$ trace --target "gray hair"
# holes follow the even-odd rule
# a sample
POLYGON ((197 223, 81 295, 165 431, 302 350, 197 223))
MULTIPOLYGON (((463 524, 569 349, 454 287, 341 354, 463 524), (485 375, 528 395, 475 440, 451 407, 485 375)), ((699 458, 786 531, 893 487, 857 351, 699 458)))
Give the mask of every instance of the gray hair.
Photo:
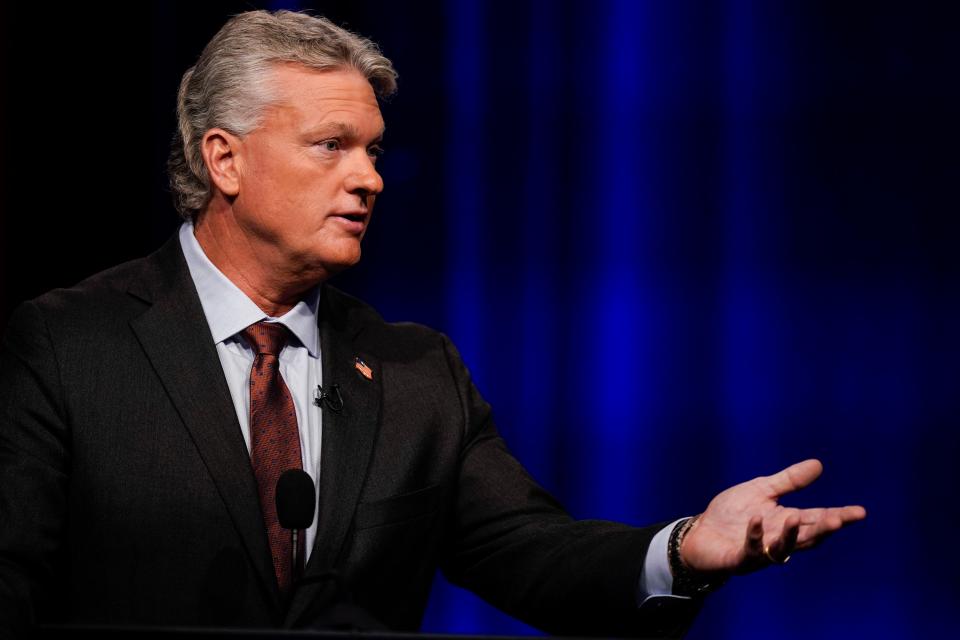
POLYGON ((396 73, 390 61, 381 54, 376 44, 337 26, 325 18, 284 10, 273 12, 259 10, 233 16, 209 42, 195 65, 185 72, 179 87, 177 103, 178 129, 175 133, 167 166, 175 208, 185 220, 193 220, 208 204, 212 194, 209 176, 201 154, 200 146, 204 134, 212 128, 220 128, 243 137, 257 127, 264 112, 274 99, 269 77, 276 64, 297 63, 317 70, 356 69, 366 78, 379 98, 389 97, 396 89, 396 73))

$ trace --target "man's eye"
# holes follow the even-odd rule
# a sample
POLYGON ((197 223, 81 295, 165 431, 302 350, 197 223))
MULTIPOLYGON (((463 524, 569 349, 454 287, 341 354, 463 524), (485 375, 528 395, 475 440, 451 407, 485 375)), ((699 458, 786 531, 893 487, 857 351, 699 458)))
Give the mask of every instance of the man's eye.
POLYGON ((336 151, 340 149, 340 144, 338 140, 333 139, 331 140, 326 140, 321 142, 320 145, 323 148, 328 151, 336 151))
POLYGON ((378 146, 373 146, 368 149, 368 153, 371 157, 378 158, 382 157, 385 151, 382 147, 378 146))

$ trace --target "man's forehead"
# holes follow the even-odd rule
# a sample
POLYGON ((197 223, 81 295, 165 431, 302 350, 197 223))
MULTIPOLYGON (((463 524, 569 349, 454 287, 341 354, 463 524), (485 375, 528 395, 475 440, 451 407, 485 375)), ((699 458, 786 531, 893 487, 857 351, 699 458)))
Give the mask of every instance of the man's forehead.
POLYGON ((362 138, 368 135, 372 135, 377 139, 382 138, 386 128, 381 117, 378 120, 378 125, 376 129, 372 130, 369 134, 363 131, 353 122, 341 120, 332 117, 311 125, 308 129, 309 133, 319 136, 330 135, 335 135, 339 137, 352 138, 362 138))
POLYGON ((375 91, 367 78, 354 68, 317 69, 294 63, 278 63, 273 65, 269 80, 276 91, 278 98, 300 99, 305 98, 316 100, 333 101, 340 100, 364 103, 372 107, 379 107, 375 91))
POLYGON ((294 116, 302 122, 303 127, 312 131, 319 128, 338 129, 344 134, 361 135, 361 125, 366 134, 383 135, 384 123, 376 96, 371 85, 359 72, 353 69, 318 70, 298 65, 280 65, 272 75, 273 95, 268 109, 286 113, 286 117, 294 116))

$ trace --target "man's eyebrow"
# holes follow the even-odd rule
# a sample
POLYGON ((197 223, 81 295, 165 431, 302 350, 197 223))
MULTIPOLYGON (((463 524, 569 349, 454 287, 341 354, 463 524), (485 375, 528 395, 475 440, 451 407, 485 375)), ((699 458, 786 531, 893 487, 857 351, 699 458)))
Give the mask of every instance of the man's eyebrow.
MULTIPOLYGON (((316 137, 333 135, 348 139, 356 140, 361 138, 361 134, 358 128, 354 125, 350 123, 338 121, 328 122, 311 129, 311 135, 316 137)), ((372 142, 378 142, 382 141, 386 127, 382 127, 374 138, 372 142)))

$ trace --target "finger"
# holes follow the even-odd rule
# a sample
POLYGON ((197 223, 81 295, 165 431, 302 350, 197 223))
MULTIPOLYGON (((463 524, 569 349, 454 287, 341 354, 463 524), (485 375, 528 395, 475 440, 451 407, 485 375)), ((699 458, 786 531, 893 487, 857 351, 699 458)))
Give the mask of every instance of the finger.
POLYGON ((812 483, 822 473, 823 467, 819 460, 809 459, 790 466, 775 474, 763 478, 767 483, 770 489, 771 497, 778 497, 805 487, 812 483))
POLYGON ((774 541, 769 545, 767 554, 776 563, 784 563, 793 552, 796 547, 801 525, 801 518, 799 513, 792 513, 786 517, 780 537, 774 541))
POLYGON ((862 506, 856 505, 839 508, 841 518, 845 525, 865 519, 867 514, 866 509, 862 506))
POLYGON ((797 549, 807 549, 819 544, 831 534, 845 526, 866 518, 866 510, 860 506, 849 506, 847 507, 803 510, 800 515, 802 522, 797 544, 797 549))
POLYGON ((759 558, 763 556, 763 521, 761 516, 757 515, 751 518, 748 524, 744 550, 746 557, 751 558, 759 558))
POLYGON ((801 524, 815 524, 822 519, 826 517, 833 518, 839 518, 841 525, 849 524, 857 521, 862 520, 866 517, 866 510, 861 506, 852 506, 828 508, 810 508, 800 510, 801 524))
POLYGON ((829 528, 821 526, 801 526, 795 550, 800 551, 806 551, 820 545, 840 528, 829 528))
POLYGON ((827 510, 824 508, 809 508, 800 510, 801 525, 815 525, 827 510))

